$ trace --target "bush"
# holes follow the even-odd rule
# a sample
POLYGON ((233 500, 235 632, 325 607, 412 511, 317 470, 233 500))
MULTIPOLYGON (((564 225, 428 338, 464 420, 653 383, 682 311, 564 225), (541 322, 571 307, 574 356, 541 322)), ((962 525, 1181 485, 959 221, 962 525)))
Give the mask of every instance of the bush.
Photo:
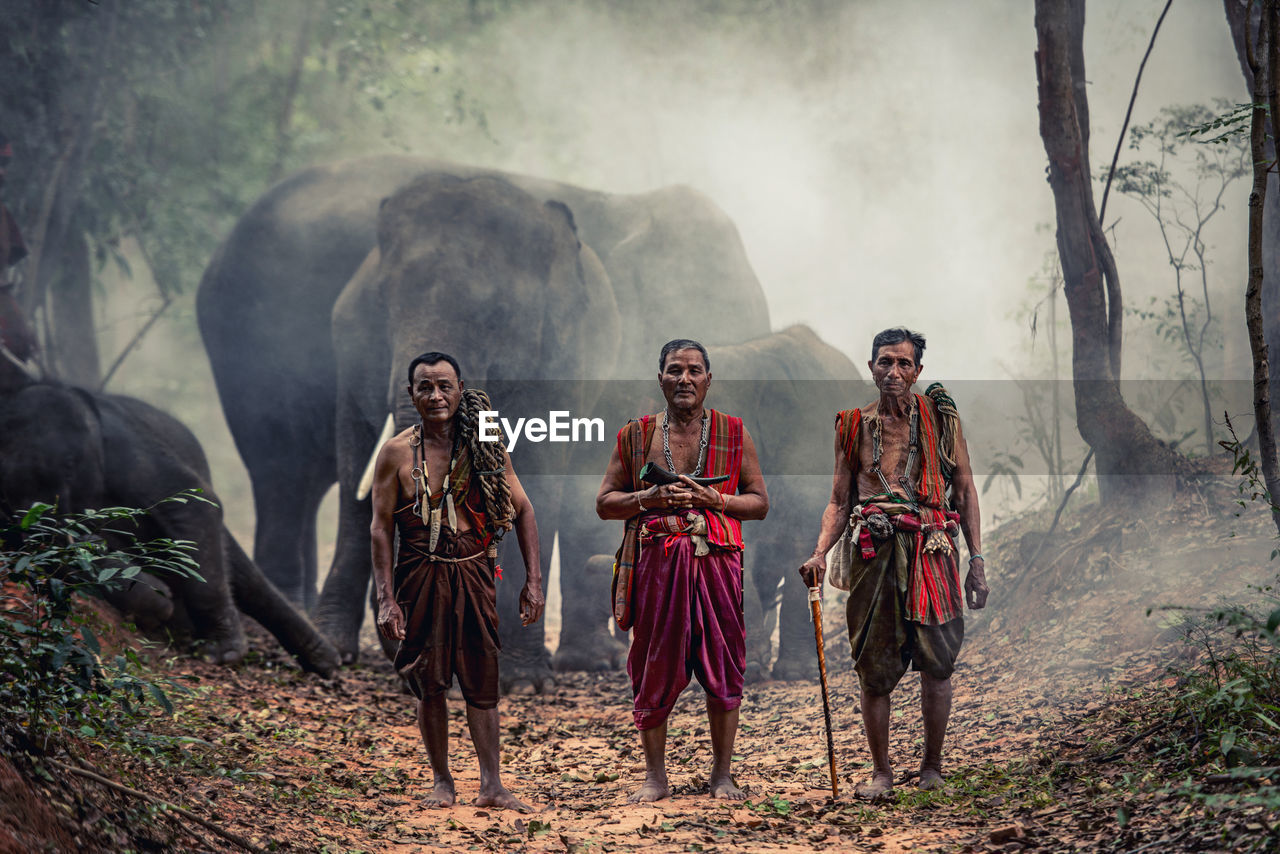
MULTIPOLYGON (((98 595, 131 583, 142 571, 199 578, 192 542, 159 539, 143 542, 136 537, 137 523, 150 510, 115 507, 58 515, 49 504, 36 504, 3 529, 3 548, 0 552, 0 727, 9 739, 24 741, 26 748, 42 751, 69 734, 90 737, 118 731, 153 703, 171 713, 171 703, 160 683, 143 678, 143 664, 132 648, 105 660, 90 619, 77 605, 77 596, 98 595)), ((182 493, 165 501, 206 500, 192 493, 182 493)))

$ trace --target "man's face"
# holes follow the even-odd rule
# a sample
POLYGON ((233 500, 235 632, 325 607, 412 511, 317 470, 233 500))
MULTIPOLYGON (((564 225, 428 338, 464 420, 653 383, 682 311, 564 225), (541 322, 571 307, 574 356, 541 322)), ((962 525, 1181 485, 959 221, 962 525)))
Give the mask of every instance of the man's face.
POLYGON ((668 354, 659 381, 668 406, 671 410, 686 411, 695 410, 702 405, 711 382, 711 374, 707 369, 703 356, 697 349, 690 348, 674 351, 668 354))
POLYGON ((883 394, 897 395, 906 393, 916 381, 922 366, 915 363, 915 347, 908 339, 896 344, 880 346, 874 361, 867 362, 877 389, 883 394))
POLYGON ((408 388, 415 407, 425 424, 438 424, 449 421, 455 414, 460 403, 463 386, 452 366, 449 362, 443 360, 434 364, 419 364, 415 366, 412 383, 408 388))

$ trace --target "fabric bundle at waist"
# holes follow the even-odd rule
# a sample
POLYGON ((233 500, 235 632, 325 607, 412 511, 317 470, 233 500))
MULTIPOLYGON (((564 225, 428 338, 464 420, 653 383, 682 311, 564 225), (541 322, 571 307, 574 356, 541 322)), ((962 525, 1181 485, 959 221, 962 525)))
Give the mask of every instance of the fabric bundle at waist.
POLYGON ((701 513, 687 511, 679 513, 653 513, 642 517, 640 521, 640 539, 643 544, 663 537, 664 550, 669 549, 676 539, 682 536, 689 536, 695 545, 694 556, 704 556, 710 553, 710 544, 708 539, 706 518, 701 513))
POLYGON ((853 508, 850 520, 862 559, 869 562, 876 558, 877 545, 900 533, 913 540, 913 556, 907 577, 897 579, 899 590, 907 595, 906 614, 908 620, 927 625, 940 625, 961 616, 963 603, 956 557, 955 539, 959 534, 959 515, 953 511, 925 506, 915 508, 901 503, 869 501, 853 508))

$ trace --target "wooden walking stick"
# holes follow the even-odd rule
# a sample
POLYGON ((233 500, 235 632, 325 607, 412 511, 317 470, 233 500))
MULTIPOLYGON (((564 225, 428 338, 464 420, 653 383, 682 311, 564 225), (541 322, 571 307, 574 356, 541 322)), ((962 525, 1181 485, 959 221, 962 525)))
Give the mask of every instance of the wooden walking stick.
POLYGON ((815 633, 816 646, 819 666, 829 768, 833 799, 839 799, 838 779, 835 761, 832 725, 825 660, 825 645, 822 623, 821 600, 821 587, 810 587, 808 593, 815 633))

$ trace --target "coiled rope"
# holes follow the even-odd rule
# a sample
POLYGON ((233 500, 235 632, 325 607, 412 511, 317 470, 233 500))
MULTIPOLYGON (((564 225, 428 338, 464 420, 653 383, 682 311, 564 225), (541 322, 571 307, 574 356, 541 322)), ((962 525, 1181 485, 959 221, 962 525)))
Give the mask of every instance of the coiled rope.
POLYGON ((470 451, 473 473, 479 479, 486 507, 486 527, 495 545, 513 527, 514 515, 510 486, 506 479, 505 439, 499 425, 497 441, 480 441, 479 413, 493 409, 487 393, 478 389, 465 389, 456 415, 459 427, 470 451))
POLYGON ((956 440, 959 422, 957 407, 953 399, 942 385, 935 382, 926 389, 925 393, 933 402, 939 417, 939 427, 940 433, 939 452, 946 480, 949 481, 956 467, 956 440))

